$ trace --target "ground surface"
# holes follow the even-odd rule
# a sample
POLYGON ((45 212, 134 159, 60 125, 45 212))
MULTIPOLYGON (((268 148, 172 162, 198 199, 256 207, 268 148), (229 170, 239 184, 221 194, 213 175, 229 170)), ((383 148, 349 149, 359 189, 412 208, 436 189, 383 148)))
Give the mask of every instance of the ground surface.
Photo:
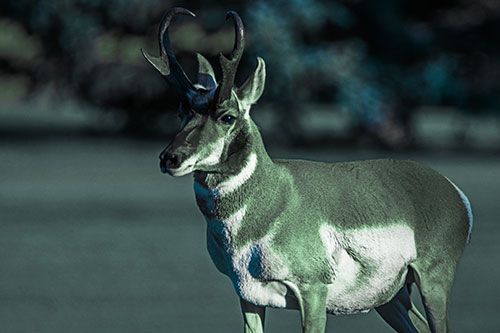
MULTIPOLYGON (((13 142, 2 140, 0 147, 0 332, 240 332, 242 324, 238 300, 228 279, 216 271, 205 249, 205 223, 195 204, 191 177, 173 178, 159 174, 157 155, 163 147, 163 143, 102 139, 61 139, 48 141, 27 140, 13 142)), ((273 152, 274 156, 285 157, 292 156, 330 161, 350 160, 386 156, 415 159, 436 169, 449 177, 470 197, 475 215, 475 223, 471 242, 458 269, 451 305, 451 327, 453 332, 498 332, 497 318, 500 301, 500 241, 500 157, 436 154, 398 155, 369 152, 340 152, 333 150, 314 153, 303 151, 273 152)), ((328 332, 388 332, 392 330, 373 312, 362 315, 328 317, 328 332)), ((266 332, 300 332, 300 319, 297 311, 268 310, 266 332)))

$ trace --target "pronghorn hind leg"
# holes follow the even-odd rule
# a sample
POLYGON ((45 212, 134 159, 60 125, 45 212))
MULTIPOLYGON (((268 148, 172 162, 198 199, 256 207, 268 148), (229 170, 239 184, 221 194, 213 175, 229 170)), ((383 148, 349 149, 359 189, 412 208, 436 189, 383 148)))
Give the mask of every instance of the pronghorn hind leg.
POLYGON ((412 287, 415 282, 415 278, 413 268, 409 266, 406 280, 406 284, 410 297, 411 307, 408 311, 408 316, 409 314, 410 319, 419 333, 431 333, 427 320, 417 308, 411 299, 412 287))
POLYGON ((411 305, 413 306, 408 310, 408 314, 410 318, 410 319, 419 333, 429 333, 431 332, 429 326, 429 325, 426 319, 415 306, 412 301, 411 305))
POLYGON ((407 284, 404 284, 397 294, 387 303, 376 308, 376 310, 381 317, 395 330, 400 333, 419 333, 412 322, 409 316, 409 311, 414 307, 411 301, 407 284))
POLYGON ((441 270, 439 266, 435 266, 427 272, 424 272, 417 267, 413 266, 415 281, 419 289, 422 298, 422 302, 424 306, 428 323, 432 333, 442 333, 449 332, 448 314, 449 306, 449 300, 451 288, 453 282, 454 268, 447 266, 441 270))
POLYGON ((297 299, 298 299, 301 312, 302 328, 303 333, 324 333, 326 328, 327 315, 326 310, 326 300, 328 291, 326 285, 301 285, 299 288, 300 295, 296 295, 297 299))
POLYGON ((240 298, 241 309, 242 309, 244 320, 244 333, 264 333, 265 311, 265 307, 258 306, 250 303, 240 298))

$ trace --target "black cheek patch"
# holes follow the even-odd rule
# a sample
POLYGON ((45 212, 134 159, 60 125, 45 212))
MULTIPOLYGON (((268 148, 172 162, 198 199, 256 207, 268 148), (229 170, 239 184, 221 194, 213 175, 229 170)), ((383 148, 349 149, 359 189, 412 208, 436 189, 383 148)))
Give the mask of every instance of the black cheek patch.
POLYGON ((228 147, 227 154, 229 156, 239 152, 243 150, 248 144, 248 136, 243 132, 245 131, 241 130, 239 132, 234 139, 233 139, 228 147))

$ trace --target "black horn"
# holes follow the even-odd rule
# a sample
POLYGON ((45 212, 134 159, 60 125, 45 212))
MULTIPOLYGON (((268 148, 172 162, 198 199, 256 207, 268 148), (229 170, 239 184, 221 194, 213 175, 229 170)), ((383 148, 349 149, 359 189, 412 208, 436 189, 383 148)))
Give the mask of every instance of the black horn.
POLYGON ((192 16, 196 15, 185 8, 176 7, 169 10, 163 17, 159 27, 159 33, 160 57, 158 58, 152 56, 144 50, 142 50, 144 56, 165 78, 175 89, 177 94, 182 101, 187 101, 191 93, 196 90, 196 89, 185 73, 180 64, 177 60, 172 50, 168 30, 171 21, 175 15, 180 14, 192 16))
POLYGON ((245 39, 243 22, 238 14, 233 11, 227 11, 226 20, 232 18, 234 23, 235 33, 235 40, 234 47, 228 59, 221 53, 219 57, 222 73, 222 79, 219 86, 218 97, 218 101, 219 103, 231 97, 231 92, 234 85, 234 81, 239 63, 243 53, 245 45, 245 39))

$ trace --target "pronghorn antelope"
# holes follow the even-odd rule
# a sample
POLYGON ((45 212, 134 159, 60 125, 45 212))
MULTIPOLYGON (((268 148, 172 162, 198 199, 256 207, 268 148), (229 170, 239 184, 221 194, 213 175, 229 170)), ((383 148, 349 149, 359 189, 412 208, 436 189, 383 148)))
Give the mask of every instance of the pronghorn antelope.
POLYGON ((173 8, 165 14, 159 28, 160 57, 154 57, 143 50, 144 56, 166 79, 180 98, 179 114, 182 120, 182 128, 173 141, 160 155, 161 170, 173 176, 180 176, 194 172, 194 187, 197 203, 207 222, 207 248, 216 268, 230 278, 241 301, 245 332, 263 332, 266 307, 300 309, 303 332, 324 332, 327 314, 346 314, 376 310, 389 325, 399 332, 447 332, 450 291, 458 261, 471 234, 472 216, 468 199, 450 180, 427 167, 411 161, 397 161, 388 159, 339 163, 271 159, 265 149, 258 128, 249 115, 251 105, 256 103, 264 90, 265 68, 263 59, 257 57, 257 67, 241 88, 234 85, 234 79, 245 44, 244 30, 241 18, 233 11, 228 12, 227 17, 233 20, 236 32, 235 45, 229 57, 219 55, 223 78, 217 83, 212 67, 204 57, 198 54, 199 69, 198 83, 192 84, 172 52, 168 32, 169 23, 176 14, 195 15, 187 9, 173 8), (415 308, 409 296, 413 282, 419 287, 425 309, 426 318, 415 308))

